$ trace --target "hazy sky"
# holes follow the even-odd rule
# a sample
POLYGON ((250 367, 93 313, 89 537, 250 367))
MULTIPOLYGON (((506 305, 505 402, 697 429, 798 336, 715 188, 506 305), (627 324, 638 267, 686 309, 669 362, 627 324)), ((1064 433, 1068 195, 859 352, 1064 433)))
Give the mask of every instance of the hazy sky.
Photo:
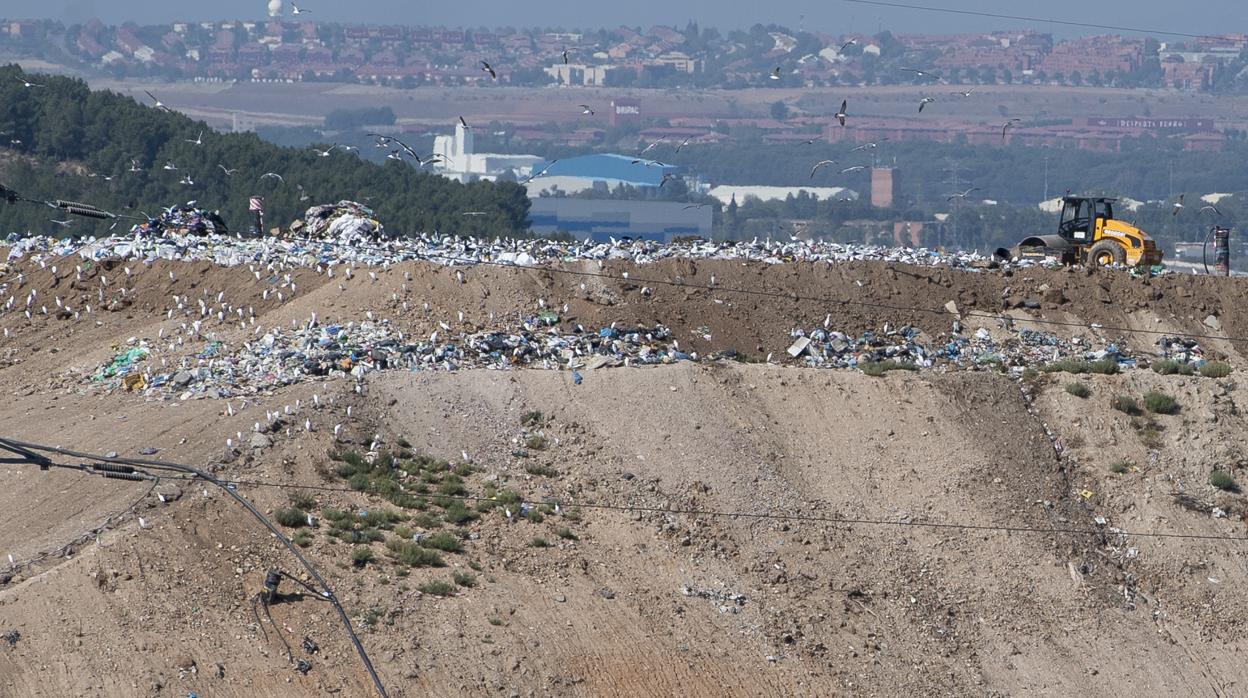
MULTIPOLYGON (((628 0, 621 2, 590 0, 460 0, 445 2, 414 0, 306 0, 307 17, 329 21, 381 22, 478 27, 531 26, 579 28, 665 24, 682 26, 689 20, 723 29, 747 27, 756 23, 774 23, 837 34, 850 31, 874 33, 882 27, 896 31, 957 32, 1028 26, 1024 22, 950 15, 905 9, 873 7, 836 0, 682 0, 628 0)), ((1243 0, 1100 0, 1093 2, 1078 0, 900 0, 914 4, 1085 22, 1091 25, 1115 25, 1194 33, 1248 31, 1248 3, 1243 0)), ((3 0, 0 4, 0 17, 45 17, 73 21, 96 16, 112 24, 130 20, 142 23, 162 23, 177 20, 242 19, 264 17, 267 0, 217 0, 193 3, 181 0, 3 0)), ((1077 28, 1035 24, 1035 28, 1059 34, 1084 33, 1077 28)))

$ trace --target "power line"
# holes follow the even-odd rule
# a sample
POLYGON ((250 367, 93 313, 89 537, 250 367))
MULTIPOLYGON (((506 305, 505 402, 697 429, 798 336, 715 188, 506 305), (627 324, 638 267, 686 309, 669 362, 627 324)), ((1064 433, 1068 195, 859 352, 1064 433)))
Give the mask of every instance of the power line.
MULTIPOLYGON (((884 526, 1042 534, 1103 535, 1107 532, 1143 538, 1156 538, 1248 542, 1248 536, 1229 536, 1210 534, 1191 534, 1168 532, 1143 532, 1120 530, 1109 531, 1096 529, 975 524, 957 522, 907 521, 872 518, 716 510, 573 501, 547 497, 540 500, 520 500, 535 503, 544 503, 553 499, 564 507, 617 511, 684 515, 723 518, 736 518, 824 524, 884 526)), ((249 480, 225 480, 227 485, 250 487, 263 487, 292 490, 363 494, 367 495, 372 493, 348 487, 320 485, 306 485, 249 480)), ((495 498, 465 495, 445 495, 432 493, 425 495, 414 495, 422 498, 454 500, 466 502, 497 502, 495 498)))
POLYGON ((381 698, 387 698, 387 693, 351 623, 348 615, 328 583, 287 537, 247 499, 216 477, 193 467, 164 461, 101 456, 57 447, 31 443, 0 437, 0 449, 14 454, 17 458, 5 457, 0 462, 27 462, 37 464, 42 471, 54 467, 72 469, 108 477, 131 480, 160 479, 146 472, 138 471, 136 467, 181 473, 207 482, 223 490, 243 506, 268 529, 294 556, 320 586, 322 596, 333 604, 347 633, 381 698), (52 461, 45 452, 85 460, 92 463, 59 464, 52 461))
POLYGON ((1067 20, 1033 17, 944 7, 920 5, 880 0, 842 0, 848 3, 950 14, 1022 21, 1086 28, 1091 27, 1108 30, 1140 34, 1152 34, 1201 39, 1213 39, 1224 38, 1219 35, 1199 34, 1153 29, 1112 25, 1093 22, 1082 22, 1067 20))

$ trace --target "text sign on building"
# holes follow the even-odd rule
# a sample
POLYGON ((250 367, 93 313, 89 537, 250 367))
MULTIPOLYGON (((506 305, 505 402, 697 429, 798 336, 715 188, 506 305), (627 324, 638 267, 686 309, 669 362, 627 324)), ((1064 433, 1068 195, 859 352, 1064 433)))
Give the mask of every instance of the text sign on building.
POLYGON ((1173 119, 1133 118, 1098 118, 1089 120, 1089 125, 1105 127, 1147 130, 1209 131, 1215 129, 1214 121, 1210 119, 1201 119, 1183 118, 1173 119))

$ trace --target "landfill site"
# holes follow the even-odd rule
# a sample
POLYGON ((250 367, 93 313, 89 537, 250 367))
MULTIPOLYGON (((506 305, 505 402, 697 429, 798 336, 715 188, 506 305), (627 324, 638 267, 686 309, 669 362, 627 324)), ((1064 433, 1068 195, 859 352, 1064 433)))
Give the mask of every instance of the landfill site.
POLYGON ((0 696, 736 696, 1113 694, 1233 696, 1243 690, 1248 568, 1245 564, 1248 394, 1238 386, 1248 339, 1243 279, 997 260, 982 256, 801 241, 567 243, 426 237, 392 240, 370 235, 360 205, 322 207, 302 236, 251 239, 142 230, 95 241, 24 238, 0 247, 0 392, 4 397, 0 501, 0 696))

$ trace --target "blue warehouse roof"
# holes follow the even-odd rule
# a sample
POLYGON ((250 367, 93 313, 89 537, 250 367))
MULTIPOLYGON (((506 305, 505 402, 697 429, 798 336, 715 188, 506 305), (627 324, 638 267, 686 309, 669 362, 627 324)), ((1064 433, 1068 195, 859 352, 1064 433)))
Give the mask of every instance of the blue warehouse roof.
MULTIPOLYGON (((613 180, 641 186, 659 186, 664 173, 678 173, 680 167, 662 164, 656 161, 618 154, 592 154, 557 160, 544 175, 548 177, 575 177, 596 180, 613 180), (633 160, 639 160, 635 165, 633 160)), ((534 171, 539 171, 546 166, 547 162, 535 164, 534 171)))

